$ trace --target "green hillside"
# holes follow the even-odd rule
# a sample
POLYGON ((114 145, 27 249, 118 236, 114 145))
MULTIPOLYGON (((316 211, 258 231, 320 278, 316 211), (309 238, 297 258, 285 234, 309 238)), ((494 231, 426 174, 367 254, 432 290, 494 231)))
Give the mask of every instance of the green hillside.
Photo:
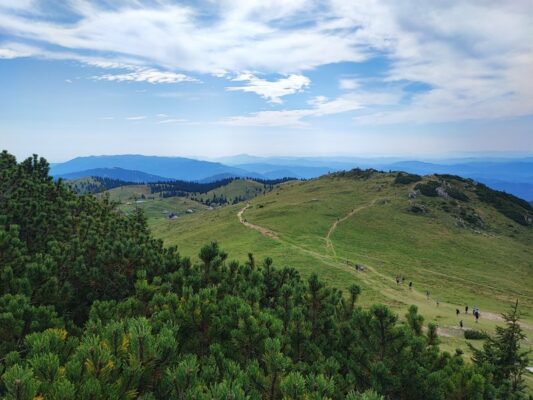
MULTIPOLYGON (((207 206, 195 201, 183 197, 157 198, 146 197, 148 198, 135 201, 130 201, 119 205, 119 209, 128 214, 132 213, 135 209, 141 209, 151 222, 155 223, 162 219, 168 219, 173 216, 178 218, 190 213, 206 210, 207 206)), ((175 223, 175 218, 170 221, 175 223)))
POLYGON ((205 202, 213 199, 220 198, 226 199, 227 203, 231 204, 234 203, 251 199, 271 189, 263 184, 253 180, 243 179, 237 179, 232 181, 228 184, 210 191, 205 194, 197 196, 200 199, 205 202))
POLYGON ((122 203, 133 203, 138 200, 142 200, 148 198, 155 198, 157 195, 152 195, 149 186, 144 184, 137 185, 130 185, 122 186, 105 191, 102 195, 101 193, 100 196, 107 195, 109 196, 110 200, 122 203))
MULTIPOLYGON (((285 183, 271 192, 250 201, 248 206, 241 204, 185 216, 177 221, 151 221, 152 232, 168 244, 177 245, 181 252, 189 254, 208 239, 216 240, 231 254, 245 254, 250 250, 257 259, 270 256, 298 269, 306 276, 316 271, 327 283, 344 289, 355 282, 365 290, 365 303, 384 302, 399 310, 416 303, 423 313, 439 324, 445 341, 451 348, 460 347, 467 350, 458 325, 462 318, 466 327, 477 327, 491 331, 499 320, 499 314, 518 298, 521 305, 529 334, 533 333, 533 230, 531 225, 521 225, 485 199, 480 201, 480 188, 474 182, 450 177, 424 177, 422 181, 397 179, 397 174, 355 172, 330 175, 316 180, 285 183), (463 311, 466 304, 480 307, 482 316, 480 323, 476 325, 471 314, 455 318, 455 308, 463 311), (434 196, 430 188, 436 181, 445 186, 444 197, 434 196), (354 262, 365 265, 365 272, 356 272, 354 262), (405 276, 404 284, 396 285, 395 276, 405 276), (413 281, 414 291, 407 288, 408 281, 413 281)), ((527 216, 530 211, 506 200, 509 207, 516 207, 527 216)))

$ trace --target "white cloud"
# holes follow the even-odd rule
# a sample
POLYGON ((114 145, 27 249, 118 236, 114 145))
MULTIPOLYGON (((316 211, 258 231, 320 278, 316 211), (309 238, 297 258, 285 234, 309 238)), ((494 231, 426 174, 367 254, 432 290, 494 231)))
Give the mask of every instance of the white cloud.
POLYGON ((124 119, 133 121, 138 120, 143 120, 147 118, 147 117, 143 115, 144 116, 133 116, 127 117, 124 119))
POLYGON ((31 53, 12 49, 8 48, 0 48, 0 59, 11 59, 23 57, 27 57, 31 55, 31 53))
POLYGON ((176 118, 169 118, 167 119, 160 120, 156 123, 161 124, 178 123, 183 123, 188 121, 186 119, 176 118))
POLYGON ((168 83, 191 82, 197 82, 196 79, 183 74, 165 71, 160 71, 153 69, 140 69, 133 72, 121 74, 107 74, 93 77, 94 80, 101 80, 121 82, 146 82, 154 84, 159 83, 168 83))
POLYGON ((232 91, 239 91, 255 93, 273 103, 282 103, 281 97, 302 91, 310 85, 310 79, 302 75, 292 74, 280 79, 276 81, 270 81, 262 79, 250 73, 244 73, 231 80, 236 81, 242 81, 247 82, 245 86, 238 86, 228 87, 225 89, 232 91))
MULTIPOLYGON (((305 72, 320 66, 343 62, 359 62, 378 55, 386 60, 380 73, 385 81, 381 84, 409 81, 423 83, 429 89, 412 95, 403 105, 391 110, 378 110, 365 117, 369 122, 432 122, 461 120, 471 118, 496 118, 533 114, 533 81, 529 77, 533 68, 533 9, 530 1, 468 0, 457 2, 363 0, 353 1, 340 0, 246 1, 191 2, 187 5, 165 1, 67 2, 72 19, 55 19, 52 13, 33 14, 32 10, 44 2, 4 0, 0 4, 0 25, 4 36, 39 48, 30 54, 51 58, 89 60, 88 53, 96 55, 106 54, 106 68, 116 68, 119 64, 136 66, 126 73, 102 75, 97 79, 161 83, 190 81, 189 73, 204 73, 227 77, 245 71, 254 71, 244 85, 229 89, 255 93, 274 103, 279 103, 284 96, 306 88, 309 83, 290 81, 289 76, 304 77, 305 72), (271 82, 256 77, 272 73, 286 75, 282 80, 271 82), (207 6, 209 18, 205 18, 207 6)), ((356 81, 339 81, 341 90, 358 90, 356 81)), ((13 58, 17 49, 0 50, 0 57, 13 58)), ((365 87, 365 76, 358 73, 359 87, 365 87)))
POLYGON ((313 98, 308 102, 309 108, 287 110, 269 111, 262 111, 243 116, 235 116, 224 119, 220 122, 225 125, 244 126, 263 126, 278 127, 282 126, 293 127, 308 127, 310 122, 306 119, 351 112, 361 110, 368 106, 383 105, 392 105, 397 103, 400 99, 401 93, 396 92, 359 92, 349 93, 330 100, 323 96, 317 96, 313 98))
POLYGON ((65 79, 65 82, 69 84, 72 84, 74 82, 70 79, 65 79))
POLYGON ((351 90, 358 89, 361 85, 359 81, 359 80, 351 78, 346 78, 344 79, 340 79, 339 82, 339 88, 343 90, 351 90))

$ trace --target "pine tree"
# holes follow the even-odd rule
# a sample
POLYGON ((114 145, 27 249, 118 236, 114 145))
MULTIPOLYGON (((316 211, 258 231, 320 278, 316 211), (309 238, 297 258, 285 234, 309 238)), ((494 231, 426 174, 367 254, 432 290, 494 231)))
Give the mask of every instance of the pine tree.
POLYGON ((505 327, 496 326, 496 335, 487 339, 482 349, 478 350, 470 346, 474 353, 473 360, 480 368, 487 368, 493 375, 493 382, 497 389, 501 398, 512 399, 519 399, 526 398, 524 393, 525 385, 523 376, 526 370, 528 363, 528 356, 531 351, 522 351, 521 347, 521 343, 526 337, 519 323, 520 315, 518 304, 517 300, 509 312, 501 314, 505 322, 505 327))

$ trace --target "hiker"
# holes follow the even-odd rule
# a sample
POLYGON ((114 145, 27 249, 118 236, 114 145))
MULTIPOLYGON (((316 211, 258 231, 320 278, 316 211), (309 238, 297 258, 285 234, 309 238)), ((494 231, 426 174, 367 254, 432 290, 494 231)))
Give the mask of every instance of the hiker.
POLYGON ((460 312, 460 310, 458 309, 456 309, 456 316, 459 316, 460 312))
POLYGON ((396 277, 396 281, 397 285, 400 283, 400 279, 397 275, 396 277))
POLYGON ((413 283, 411 280, 409 283, 409 289, 412 290, 413 284, 413 283))
POLYGON ((463 329, 463 322, 461 319, 459 324, 461 329, 463 329))
POLYGON ((465 314, 468 314, 468 310, 469 308, 467 304, 465 307, 465 314))
POLYGON ((478 310, 477 309, 475 313, 475 317, 476 321, 474 322, 478 323, 479 318, 480 314, 478 310))

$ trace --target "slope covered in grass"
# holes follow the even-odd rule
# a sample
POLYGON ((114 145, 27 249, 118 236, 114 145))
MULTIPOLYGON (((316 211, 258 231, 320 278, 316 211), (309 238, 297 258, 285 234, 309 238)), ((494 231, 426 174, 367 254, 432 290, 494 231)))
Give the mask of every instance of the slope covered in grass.
POLYGON ((379 301, 403 310, 410 304, 417 304, 424 314, 439 324, 449 338, 445 339, 451 347, 467 349, 458 326, 461 318, 466 326, 492 330, 499 319, 499 314, 518 298, 528 325, 531 330, 533 298, 533 234, 531 225, 521 225, 477 197, 475 183, 452 177, 425 176, 422 181, 405 184, 394 183, 397 174, 372 173, 364 175, 356 174, 331 175, 305 182, 289 182, 264 195, 255 198, 241 215, 245 221, 275 233, 275 239, 242 224, 236 216, 246 204, 237 205, 184 217, 178 221, 152 221, 151 226, 156 236, 188 253, 208 238, 217 240, 232 254, 241 254, 250 251, 259 259, 268 255, 298 269, 305 275, 316 272, 328 283, 344 288, 355 282, 364 288, 368 303, 379 301), (476 326, 471 315, 455 318, 455 308, 462 310, 466 304, 479 306, 484 316, 476 326), (441 195, 425 196, 413 188, 420 183, 429 184, 435 181, 445 188, 441 195), (367 266, 363 273, 355 271, 354 262, 367 266), (396 285, 395 276, 404 276, 404 285, 396 285), (414 291, 407 288, 408 281, 413 281, 414 291), (456 200, 450 194, 465 200, 456 200))

